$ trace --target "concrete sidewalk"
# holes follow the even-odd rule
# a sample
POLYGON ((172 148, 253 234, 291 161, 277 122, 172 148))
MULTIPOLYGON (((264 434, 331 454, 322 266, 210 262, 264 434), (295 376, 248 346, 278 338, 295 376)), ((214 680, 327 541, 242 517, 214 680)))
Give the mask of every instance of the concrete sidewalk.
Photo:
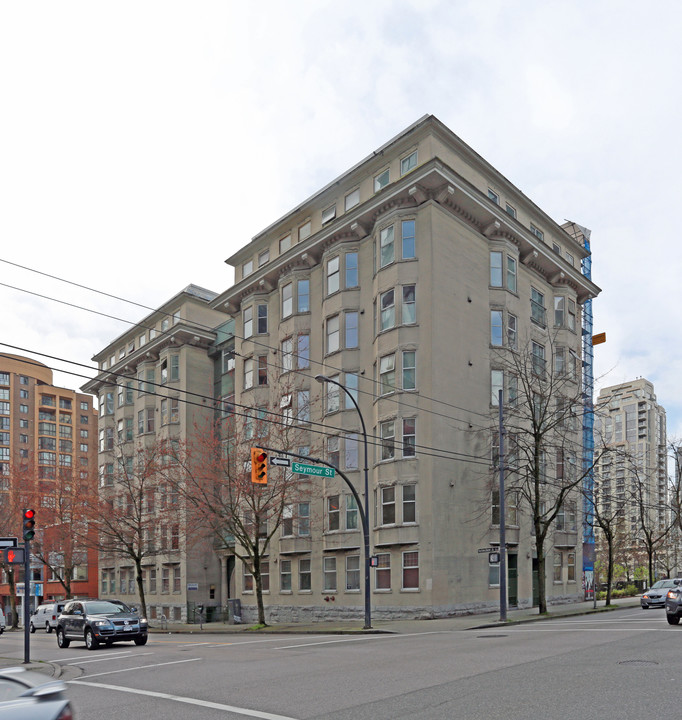
POLYGON ((494 627, 509 624, 538 621, 560 617, 581 615, 608 611, 622 607, 640 607, 639 596, 612 600, 612 607, 605 608, 603 601, 599 601, 595 610, 593 601, 550 606, 547 615, 539 616, 537 608, 511 609, 507 614, 507 623, 500 623, 499 611, 458 615, 446 618, 390 620, 373 619, 371 630, 363 630, 364 617, 360 608, 358 621, 337 621, 305 623, 272 624, 265 628, 255 629, 253 625, 232 625, 222 622, 204 623, 203 628, 198 624, 170 623, 164 628, 154 625, 150 627, 150 633, 228 634, 250 632, 250 633, 349 634, 393 633, 404 634, 439 631, 454 631, 485 627, 494 627))

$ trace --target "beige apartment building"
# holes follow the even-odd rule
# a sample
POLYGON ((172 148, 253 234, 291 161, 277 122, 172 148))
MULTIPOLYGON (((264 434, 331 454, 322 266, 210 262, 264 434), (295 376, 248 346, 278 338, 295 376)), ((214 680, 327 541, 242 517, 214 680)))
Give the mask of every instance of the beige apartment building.
POLYGON ((667 463, 666 411, 657 401, 653 384, 643 377, 632 381, 604 388, 600 392, 597 399, 597 418, 595 430, 595 448, 611 448, 617 452, 603 454, 595 470, 595 500, 607 516, 612 513, 622 521, 620 527, 632 546, 639 546, 642 535, 639 508, 643 503, 647 510, 648 526, 653 527, 665 527, 669 517, 667 463))
MULTIPOLYGON (((287 386, 278 407, 309 436, 292 453, 311 449, 345 471, 359 490, 363 485, 362 431, 359 416, 347 395, 331 384, 321 385, 314 379, 319 373, 340 382, 357 400, 369 434, 370 544, 377 563, 371 574, 371 601, 374 615, 438 615, 496 607, 499 602, 499 568, 478 550, 499 544, 499 512, 490 489, 493 472, 491 440, 497 416, 496 391, 504 386, 506 400, 514 390, 498 362, 501 349, 532 346, 538 360, 579 367, 581 354, 580 305, 600 290, 581 273, 581 259, 588 255, 572 224, 562 227, 433 116, 426 116, 279 219, 226 261, 235 268, 236 283, 212 301, 212 307, 226 311, 235 321, 234 401, 253 409, 264 405, 282 382, 287 386)), ((266 603, 271 618, 357 616, 362 606, 362 538, 355 501, 340 478, 319 480, 309 506, 292 510, 306 522, 284 524, 269 556, 266 603)), ((580 502, 572 501, 548 548, 547 595, 552 603, 583 598, 580 502)), ((509 603, 530 606, 537 595, 537 561, 529 514, 520 504, 507 511, 509 603)), ((253 584, 248 570, 237 560, 233 585, 246 617, 253 617, 253 584)), ((577 427, 573 446, 582 443, 577 427)))
MULTIPOLYGON (((127 332, 118 337, 94 357, 99 369, 97 377, 85 385, 85 389, 99 396, 99 490, 101 500, 117 502, 125 484, 120 481, 134 474, 136 457, 141 450, 154 451, 161 441, 185 442, 188 433, 213 418, 213 363, 206 350, 217 337, 215 328, 226 318, 208 306, 217 294, 191 284, 127 332)), ((143 478, 144 502, 140 507, 133 500, 130 514, 135 517, 133 525, 143 530, 146 556, 143 561, 143 578, 149 617, 178 621, 192 619, 194 604, 218 604, 220 589, 220 560, 211 549, 187 543, 188 528, 181 498, 154 477, 143 478)), ((131 559, 120 552, 109 553, 101 550, 99 597, 120 599, 136 605, 138 596, 135 568, 131 559)))
MULTIPOLYGON (((193 409, 182 404, 184 390, 204 393, 247 416, 267 406, 279 408, 281 419, 299 433, 290 452, 324 458, 344 472, 362 495, 364 480, 362 417, 368 433, 370 547, 375 564, 370 575, 373 616, 435 616, 494 608, 500 602, 500 566, 479 549, 498 547, 500 514, 495 492, 494 439, 498 413, 497 391, 503 388, 505 403, 515 401, 517 386, 500 361, 501 354, 532 347, 534 363, 573 370, 574 386, 579 390, 581 350, 581 304, 600 291, 580 270, 588 253, 574 223, 558 224, 436 118, 427 115, 268 227, 226 261, 235 268, 235 284, 220 294, 187 290, 95 356, 101 374, 86 388, 99 394, 105 410, 99 425, 115 437, 121 420, 151 437, 157 432, 191 433, 193 409), (180 417, 176 426, 138 426, 159 414, 162 398, 134 389, 151 378, 161 384, 162 366, 178 356, 177 400, 180 417), (116 401, 121 374, 130 378, 130 401, 116 401), (162 323, 178 311, 180 323, 164 330, 162 323), (318 374, 342 384, 347 393, 331 383, 316 381, 318 374)), ((262 569, 268 620, 361 616, 363 604, 363 540, 357 504, 340 477, 311 480, 309 497, 287 508, 262 569)), ((189 562, 181 542, 174 552, 150 565, 146 580, 157 613, 183 619, 194 596, 186 589, 188 580, 202 602, 224 608, 229 598, 241 600, 243 621, 256 619, 253 577, 232 549, 207 549, 199 568, 189 562), (166 568, 177 584, 167 593, 149 582, 166 568)), ((573 499, 551 535, 545 586, 550 603, 583 598, 580 501, 573 499)), ((532 606, 538 593, 537 553, 528 510, 516 497, 507 500, 508 600, 511 605, 532 606)), ((110 582, 123 568, 102 558, 102 592, 112 594, 110 582)), ((100 466, 112 462, 113 441, 100 454, 100 466)), ((569 428, 574 448, 582 442, 579 427, 569 428)))

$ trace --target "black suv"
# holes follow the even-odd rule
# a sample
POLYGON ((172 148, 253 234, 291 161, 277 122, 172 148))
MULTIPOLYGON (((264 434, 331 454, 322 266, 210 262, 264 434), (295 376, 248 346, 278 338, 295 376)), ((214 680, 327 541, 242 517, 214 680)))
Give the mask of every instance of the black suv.
POLYGON ((680 619, 682 616, 682 585, 678 585, 675 587, 670 589, 667 593, 665 601, 666 618, 668 623, 672 625, 676 625, 680 623, 680 619))
POLYGON ((72 640, 84 641, 89 650, 95 650, 101 642, 109 645, 121 641, 134 641, 136 645, 145 645, 148 638, 148 626, 146 618, 141 618, 127 606, 119 601, 113 602, 102 600, 73 600, 66 604, 57 620, 57 643, 60 648, 68 648, 72 640))

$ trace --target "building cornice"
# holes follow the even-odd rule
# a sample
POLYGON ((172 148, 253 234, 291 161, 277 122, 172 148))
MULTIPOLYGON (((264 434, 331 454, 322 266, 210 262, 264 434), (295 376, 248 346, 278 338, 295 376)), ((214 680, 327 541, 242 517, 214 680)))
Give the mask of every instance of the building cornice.
MULTIPOLYGON (((383 217, 395 210, 416 208, 431 200, 486 239, 500 238, 511 242, 519 248, 521 261, 551 283, 559 279, 575 291, 579 302, 598 296, 600 289, 518 221, 489 199, 469 182, 438 158, 432 158, 351 211, 341 215, 324 228, 226 290, 211 303, 211 307, 233 313, 237 312, 243 298, 256 291, 262 281, 276 288, 279 277, 305 261, 309 267, 311 259, 318 262, 323 253, 338 241, 352 239, 361 240, 372 234, 383 217)), ((552 221, 554 233, 569 236, 560 226, 552 221)))

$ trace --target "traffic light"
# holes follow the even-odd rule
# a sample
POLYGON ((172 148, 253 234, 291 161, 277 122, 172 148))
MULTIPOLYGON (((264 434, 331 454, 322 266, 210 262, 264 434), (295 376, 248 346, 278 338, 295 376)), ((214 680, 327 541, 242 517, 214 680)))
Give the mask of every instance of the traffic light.
POLYGON ((251 482, 257 484, 267 484, 267 472, 268 456, 266 452, 259 448, 251 448, 251 482))
POLYGON ((10 547, 6 548, 3 548, 3 561, 7 564, 23 564, 25 560, 25 549, 22 547, 10 547))
POLYGON ((32 509, 23 509, 23 538, 26 542, 32 540, 35 534, 35 511, 32 509))

